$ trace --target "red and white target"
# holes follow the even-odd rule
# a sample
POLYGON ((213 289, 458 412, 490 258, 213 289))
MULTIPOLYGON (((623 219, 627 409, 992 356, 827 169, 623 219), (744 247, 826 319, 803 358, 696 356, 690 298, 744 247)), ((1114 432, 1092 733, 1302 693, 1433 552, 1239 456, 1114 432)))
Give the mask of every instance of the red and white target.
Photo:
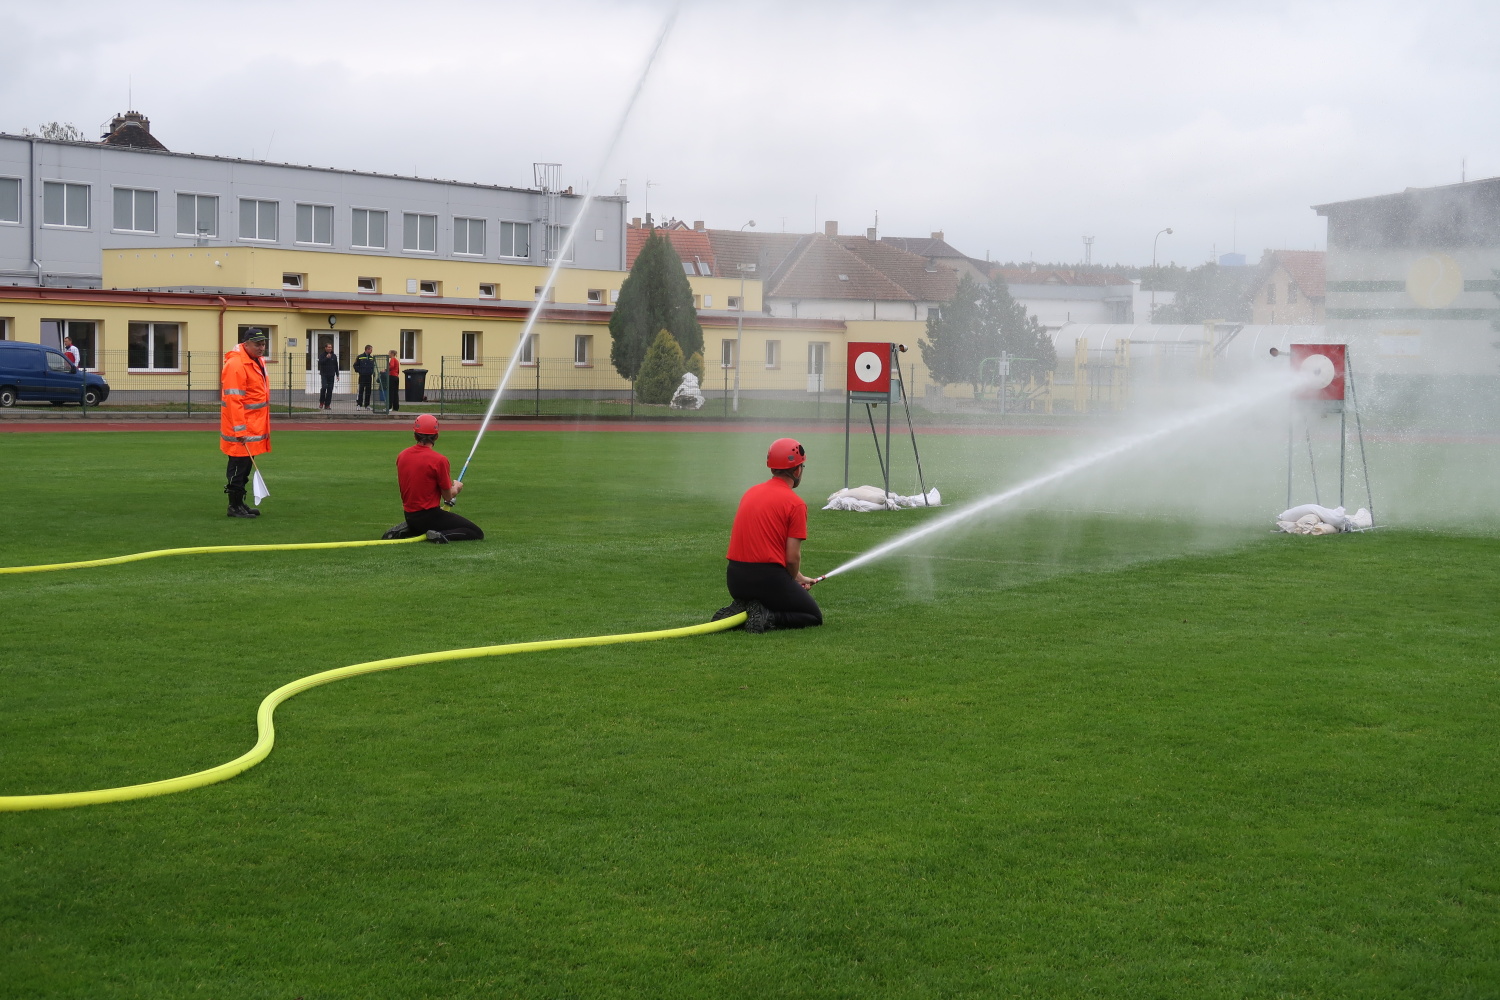
POLYGON ((1344 400, 1346 353, 1346 344, 1291 344, 1290 349, 1291 362, 1294 370, 1306 376, 1307 381, 1297 394, 1303 398, 1333 400, 1344 400))
POLYGON ((852 342, 847 345, 848 351, 847 386, 850 392, 865 392, 889 393, 891 380, 890 361, 892 346, 889 342, 852 342))

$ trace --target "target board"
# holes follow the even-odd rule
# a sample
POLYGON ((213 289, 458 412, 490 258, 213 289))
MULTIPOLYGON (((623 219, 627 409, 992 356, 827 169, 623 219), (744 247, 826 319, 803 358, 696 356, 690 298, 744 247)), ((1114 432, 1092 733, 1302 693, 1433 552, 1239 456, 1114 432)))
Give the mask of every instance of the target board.
POLYGON ((847 345, 847 388, 851 392, 890 394, 891 389, 891 360, 892 345, 888 342, 852 342, 847 345))
POLYGON ((1301 398, 1343 401, 1345 397, 1346 344, 1291 344, 1290 354, 1293 369, 1306 375, 1309 381, 1298 393, 1301 398))

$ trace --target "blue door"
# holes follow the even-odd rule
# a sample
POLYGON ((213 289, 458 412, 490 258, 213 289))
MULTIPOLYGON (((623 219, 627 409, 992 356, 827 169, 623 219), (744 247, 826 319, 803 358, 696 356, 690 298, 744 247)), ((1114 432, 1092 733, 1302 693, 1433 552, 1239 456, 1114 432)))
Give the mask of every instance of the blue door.
POLYGON ((81 397, 84 375, 75 368, 64 354, 47 350, 45 354, 46 369, 45 374, 45 390, 46 398, 53 400, 75 401, 81 397))

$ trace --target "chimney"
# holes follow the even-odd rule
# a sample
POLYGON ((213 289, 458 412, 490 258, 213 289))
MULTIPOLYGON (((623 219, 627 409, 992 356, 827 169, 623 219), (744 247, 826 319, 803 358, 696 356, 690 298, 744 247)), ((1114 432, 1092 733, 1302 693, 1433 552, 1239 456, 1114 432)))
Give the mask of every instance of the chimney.
POLYGON ((641 228, 642 223, 642 219, 639 217, 634 217, 631 222, 631 228, 635 228, 637 229, 641 228))
POLYGON ((100 144, 162 150, 167 148, 150 134, 150 121, 143 114, 132 110, 115 116, 110 123, 109 132, 100 140, 100 144))
POLYGON ((838 236, 838 221, 825 221, 824 234, 829 237, 834 237, 838 236))
POLYGON ((704 232, 706 227, 704 221, 700 220, 696 220, 693 224, 693 230, 697 232, 704 232))
POLYGON ((877 241, 877 230, 873 226, 866 229, 866 239, 872 241, 877 241))
POLYGON ((931 239, 941 241, 945 239, 943 231, 940 230, 931 232, 931 239))

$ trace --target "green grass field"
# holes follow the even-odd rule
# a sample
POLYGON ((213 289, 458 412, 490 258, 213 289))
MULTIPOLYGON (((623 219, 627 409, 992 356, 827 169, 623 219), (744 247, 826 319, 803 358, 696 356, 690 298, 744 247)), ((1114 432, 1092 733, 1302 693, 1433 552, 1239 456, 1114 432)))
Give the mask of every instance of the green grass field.
MULTIPOLYGON (((1497 538, 1402 531, 1304 539, 1163 517, 1033 510, 819 586, 828 625, 803 633, 743 634, 422 666, 352 679, 296 697, 279 711, 277 749, 266 762, 230 782, 175 796, 65 811, 0 814, 0 996, 81 998, 650 997, 1490 997, 1500 993, 1500 765, 1495 754, 1497 538)), ((408 652, 695 624, 723 603, 722 552, 737 493, 759 477, 766 434, 504 433, 487 438, 459 508, 490 533, 483 543, 163 560, 71 573, 0 577, 0 794, 77 790, 171 777, 231 759, 253 743, 255 704, 279 683, 329 667, 408 652)), ((274 492, 256 523, 223 517, 222 462, 211 433, 0 434, 0 563, 52 562, 180 545, 375 537, 399 517, 391 465, 404 433, 282 432, 264 468, 274 492)), ((923 457, 951 499, 967 500, 1041 462, 1052 439, 931 437, 923 457)), ((821 572, 931 513, 866 516, 813 510, 806 568, 821 572)), ((804 494, 815 501, 839 484, 838 437, 816 435, 804 494)), ((439 447, 459 462, 470 439, 448 434, 439 447)))

